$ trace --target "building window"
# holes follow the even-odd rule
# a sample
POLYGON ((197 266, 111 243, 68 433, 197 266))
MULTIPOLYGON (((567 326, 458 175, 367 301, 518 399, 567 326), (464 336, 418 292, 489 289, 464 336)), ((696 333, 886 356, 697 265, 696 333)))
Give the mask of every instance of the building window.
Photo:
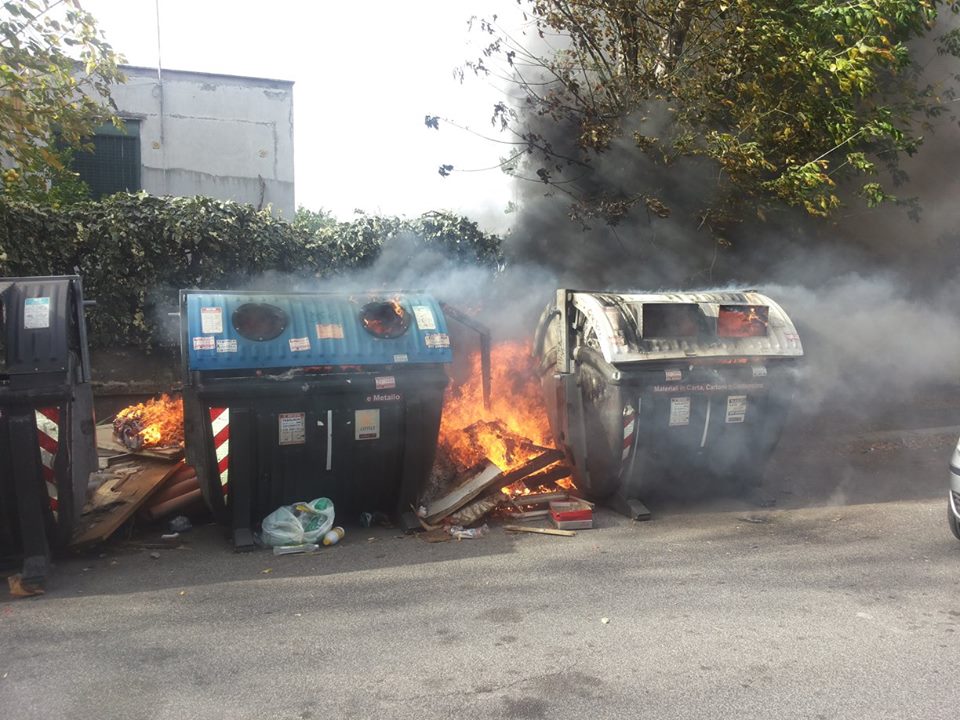
POLYGON ((96 130, 92 140, 93 150, 86 152, 77 152, 74 158, 74 169, 79 173, 79 178, 89 186, 92 198, 97 199, 119 192, 135 192, 141 189, 139 120, 124 120, 125 131, 119 130, 111 124, 103 125, 96 130))

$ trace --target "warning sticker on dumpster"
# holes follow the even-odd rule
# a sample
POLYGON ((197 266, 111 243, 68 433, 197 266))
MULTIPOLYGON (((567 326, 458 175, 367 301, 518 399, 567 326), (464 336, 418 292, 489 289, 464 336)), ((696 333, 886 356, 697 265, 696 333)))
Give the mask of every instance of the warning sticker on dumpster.
POLYGON ((200 336, 192 338, 192 345, 194 350, 213 350, 216 346, 216 341, 214 337, 210 336, 200 336))
POLYGON ((278 445, 290 445, 305 444, 305 413, 280 413, 278 417, 279 434, 278 439, 278 445))
POLYGON ((201 319, 201 330, 203 334, 219 334, 223 332, 222 308, 218 307, 200 307, 201 319))
POLYGON ((393 359, 394 363, 405 363, 409 361, 408 354, 394 354, 393 359))
POLYGON ((38 297, 36 298, 26 298, 24 309, 24 329, 41 329, 50 327, 50 297, 38 297))
POLYGON ((317 339, 344 339, 344 329, 341 324, 333 323, 316 323, 316 333, 317 339))
POLYGON ((302 338, 289 338, 289 348, 291 352, 308 351, 311 349, 310 338, 304 337, 302 338))
POLYGON ((380 413, 379 409, 364 409, 355 411, 355 436, 356 440, 380 439, 380 413))
POLYGON ((435 318, 431 309, 426 306, 413 306, 413 309, 417 325, 420 330, 433 330, 437 329, 435 318))
POLYGON ((726 419, 726 423, 743 423, 745 419, 745 415, 747 406, 747 395, 735 395, 727 397, 726 419))
POLYGON ((425 343, 428 348, 450 348, 450 340, 448 335, 444 333, 429 333, 424 335, 424 339, 425 343))
POLYGON ((235 339, 218 339, 216 342, 216 351, 219 353, 234 353, 238 352, 238 341, 235 339))
POLYGON ((670 426, 687 426, 690 422, 691 397, 672 397, 671 401, 669 423, 670 426))
POLYGON ((377 390, 392 389, 396 387, 396 381, 394 376, 379 376, 375 378, 375 385, 377 390))

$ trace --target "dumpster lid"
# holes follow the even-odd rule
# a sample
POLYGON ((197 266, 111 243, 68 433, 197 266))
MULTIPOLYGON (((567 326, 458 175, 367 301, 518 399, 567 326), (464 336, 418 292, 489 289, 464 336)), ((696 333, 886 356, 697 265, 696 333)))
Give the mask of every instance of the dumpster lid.
POLYGON ((67 371, 70 353, 74 350, 85 374, 88 365, 86 355, 86 338, 82 306, 83 302, 81 285, 79 276, 60 276, 56 277, 34 277, 0 278, 0 374, 15 375, 67 371))
POLYGON ((632 293, 572 292, 572 305, 584 315, 584 335, 588 343, 600 351, 607 362, 615 364, 681 359, 693 357, 720 358, 727 356, 776 357, 801 357, 804 351, 792 320, 774 299, 755 291, 712 291, 708 292, 632 293))
POLYGON ((284 293, 181 290, 181 342, 189 369, 202 371, 308 367, 334 365, 366 366, 411 363, 450 363, 452 355, 446 322, 439 304, 431 295, 410 292, 344 293, 284 293))

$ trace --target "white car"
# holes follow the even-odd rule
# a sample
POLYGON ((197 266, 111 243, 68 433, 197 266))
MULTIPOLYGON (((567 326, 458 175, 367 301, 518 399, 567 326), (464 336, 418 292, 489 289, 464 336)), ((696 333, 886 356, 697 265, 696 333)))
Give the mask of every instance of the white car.
POLYGON ((948 523, 953 534, 960 540, 960 440, 954 451, 950 464, 950 490, 948 496, 948 523))

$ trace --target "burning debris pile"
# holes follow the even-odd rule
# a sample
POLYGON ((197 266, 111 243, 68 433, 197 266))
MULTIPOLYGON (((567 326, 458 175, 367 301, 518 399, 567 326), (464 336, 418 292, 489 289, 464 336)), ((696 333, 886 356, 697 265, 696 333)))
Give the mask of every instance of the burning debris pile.
POLYGON ((184 447, 183 422, 183 410, 182 399, 163 394, 158 398, 125 408, 119 412, 113 422, 114 437, 132 452, 148 448, 184 447))
POLYGON ((549 516, 551 502, 568 501, 575 488, 562 452, 555 449, 528 345, 517 342, 504 342, 491 349, 491 390, 489 404, 484 403, 479 352, 471 358, 471 370, 467 382, 448 389, 444 404, 437 458, 431 479, 432 497, 420 510, 421 522, 428 531, 437 531, 446 526, 453 529, 452 535, 459 537, 460 528, 476 524, 495 511, 509 520, 527 520, 549 516))

